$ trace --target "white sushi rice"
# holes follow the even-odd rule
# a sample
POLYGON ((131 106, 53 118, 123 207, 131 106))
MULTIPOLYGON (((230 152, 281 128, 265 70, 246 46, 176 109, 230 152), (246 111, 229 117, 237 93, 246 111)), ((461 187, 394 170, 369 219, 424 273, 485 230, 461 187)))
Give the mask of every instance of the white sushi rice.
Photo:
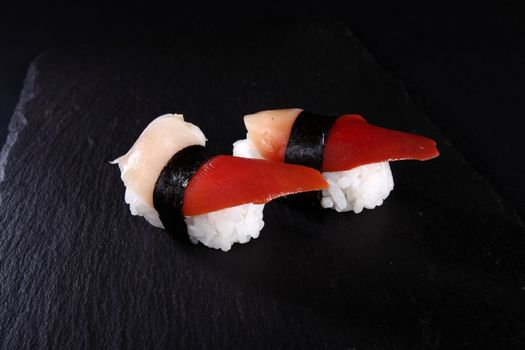
POLYGON ((256 239, 264 226, 263 215, 264 204, 254 204, 250 203, 220 210, 200 215, 186 217, 185 220, 187 227, 190 240, 196 244, 200 242, 211 248, 220 249, 224 251, 228 251, 234 243, 246 243, 252 238, 256 239))
MULTIPOLYGON (((329 185, 328 189, 322 191, 321 207, 326 208, 330 208, 340 212, 353 211, 359 214, 364 208, 371 209, 381 205, 393 189, 394 183, 390 167, 388 162, 380 162, 368 164, 344 171, 330 172, 323 172, 322 175, 327 181, 329 185)), ((263 159, 253 143, 249 139, 237 140, 233 145, 233 155, 241 157, 263 159)))
POLYGON ((380 206, 394 188, 394 184, 389 162, 381 162, 363 165, 346 171, 328 172, 323 172, 323 176, 327 181, 329 185, 328 189, 322 191, 322 195, 321 204, 323 208, 331 208, 339 212, 353 211, 359 214, 364 208, 371 209, 380 206))

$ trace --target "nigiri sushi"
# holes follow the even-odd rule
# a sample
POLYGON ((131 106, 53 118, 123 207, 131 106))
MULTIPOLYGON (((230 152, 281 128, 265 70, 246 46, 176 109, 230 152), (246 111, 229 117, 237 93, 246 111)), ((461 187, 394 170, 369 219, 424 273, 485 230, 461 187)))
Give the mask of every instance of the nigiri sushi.
POLYGON ((242 158, 222 155, 213 156, 205 150, 206 137, 198 127, 184 120, 183 115, 173 114, 166 114, 155 119, 147 126, 127 153, 111 162, 119 166, 122 180, 126 188, 124 201, 129 205, 132 215, 142 216, 152 225, 175 233, 186 232, 193 243, 200 242, 209 247, 228 251, 234 242, 245 243, 252 238, 257 238, 264 225, 263 216, 264 204, 277 197, 307 191, 317 191, 328 187, 320 172, 307 167, 263 160, 242 158))
POLYGON ((354 114, 331 116, 322 116, 296 108, 264 111, 244 116, 244 121, 247 131, 247 138, 234 143, 233 155, 243 157, 264 159, 295 164, 301 164, 320 170, 330 186, 318 193, 318 199, 322 208, 332 208, 339 212, 352 211, 359 213, 365 208, 372 209, 382 204, 394 187, 394 183, 389 163, 391 161, 410 159, 423 161, 437 157, 439 153, 433 140, 423 136, 387 129, 369 124, 362 116, 354 114))

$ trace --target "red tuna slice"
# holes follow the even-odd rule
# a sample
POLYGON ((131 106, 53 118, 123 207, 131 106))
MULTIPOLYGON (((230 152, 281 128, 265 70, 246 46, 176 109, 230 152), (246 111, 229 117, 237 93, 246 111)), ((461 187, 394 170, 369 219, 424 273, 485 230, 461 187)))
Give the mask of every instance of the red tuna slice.
POLYGON ((434 158, 439 155, 435 141, 426 137, 379 127, 368 124, 353 117, 341 116, 334 124, 327 137, 323 154, 323 171, 339 171, 348 170, 362 165, 379 162, 413 159, 422 161, 434 158))
POLYGON ((263 204, 279 197, 295 193, 320 190, 328 187, 327 183, 319 172, 313 169, 303 166, 256 159, 251 159, 221 155, 213 158, 203 164, 191 179, 184 193, 183 210, 183 215, 188 216, 198 215, 248 203, 263 204))

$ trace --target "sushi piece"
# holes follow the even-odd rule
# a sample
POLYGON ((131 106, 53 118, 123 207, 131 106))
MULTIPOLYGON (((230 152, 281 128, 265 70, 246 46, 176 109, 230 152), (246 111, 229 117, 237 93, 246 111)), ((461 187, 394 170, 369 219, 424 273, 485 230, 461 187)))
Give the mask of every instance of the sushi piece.
POLYGON ((235 242, 246 243, 252 238, 257 238, 264 224, 263 217, 264 204, 277 197, 307 191, 317 191, 328 187, 320 172, 307 167, 263 160, 221 155, 210 155, 205 148, 206 138, 198 127, 185 121, 182 115, 168 114, 157 118, 148 125, 128 152, 111 163, 119 165, 122 180, 126 188, 125 201, 129 205, 132 215, 142 216, 151 224, 175 234, 187 232, 190 240, 194 243, 200 242, 209 247, 221 249, 227 252, 235 242))
POLYGON ((372 209, 382 204, 393 188, 394 184, 389 162, 399 160, 428 160, 439 156, 435 141, 422 136, 383 128, 369 124, 362 116, 353 114, 333 116, 323 116, 295 108, 265 111, 245 116, 244 121, 247 131, 247 138, 234 143, 233 154, 240 157, 257 158, 308 166, 320 170, 330 186, 318 194, 317 198, 323 208, 332 208, 339 212, 352 211, 359 213, 365 208, 372 209))

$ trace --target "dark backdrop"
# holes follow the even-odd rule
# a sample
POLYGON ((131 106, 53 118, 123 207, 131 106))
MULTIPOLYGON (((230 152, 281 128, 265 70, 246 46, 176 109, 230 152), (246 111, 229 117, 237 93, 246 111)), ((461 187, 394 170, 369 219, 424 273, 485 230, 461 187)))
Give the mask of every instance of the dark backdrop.
POLYGON ((337 20, 345 23, 389 72, 403 81, 408 92, 431 120, 442 129, 471 163, 521 215, 525 215, 525 184, 521 179, 525 166, 521 159, 524 106, 525 55, 523 19, 517 3, 504 1, 489 5, 463 3, 452 5, 441 3, 432 5, 394 4, 387 2, 361 2, 338 4, 329 2, 295 1, 284 4, 232 2, 211 7, 211 2, 201 1, 189 3, 172 3, 169 8, 150 2, 129 2, 121 6, 73 4, 52 6, 21 4, 1 8, 0 13, 0 144, 5 140, 9 119, 14 109, 28 64, 41 51, 56 47, 85 45, 130 46, 145 42, 151 45, 168 39, 172 33, 183 27, 195 30, 212 27, 225 35, 236 33, 239 23, 248 22, 323 20, 337 20))

